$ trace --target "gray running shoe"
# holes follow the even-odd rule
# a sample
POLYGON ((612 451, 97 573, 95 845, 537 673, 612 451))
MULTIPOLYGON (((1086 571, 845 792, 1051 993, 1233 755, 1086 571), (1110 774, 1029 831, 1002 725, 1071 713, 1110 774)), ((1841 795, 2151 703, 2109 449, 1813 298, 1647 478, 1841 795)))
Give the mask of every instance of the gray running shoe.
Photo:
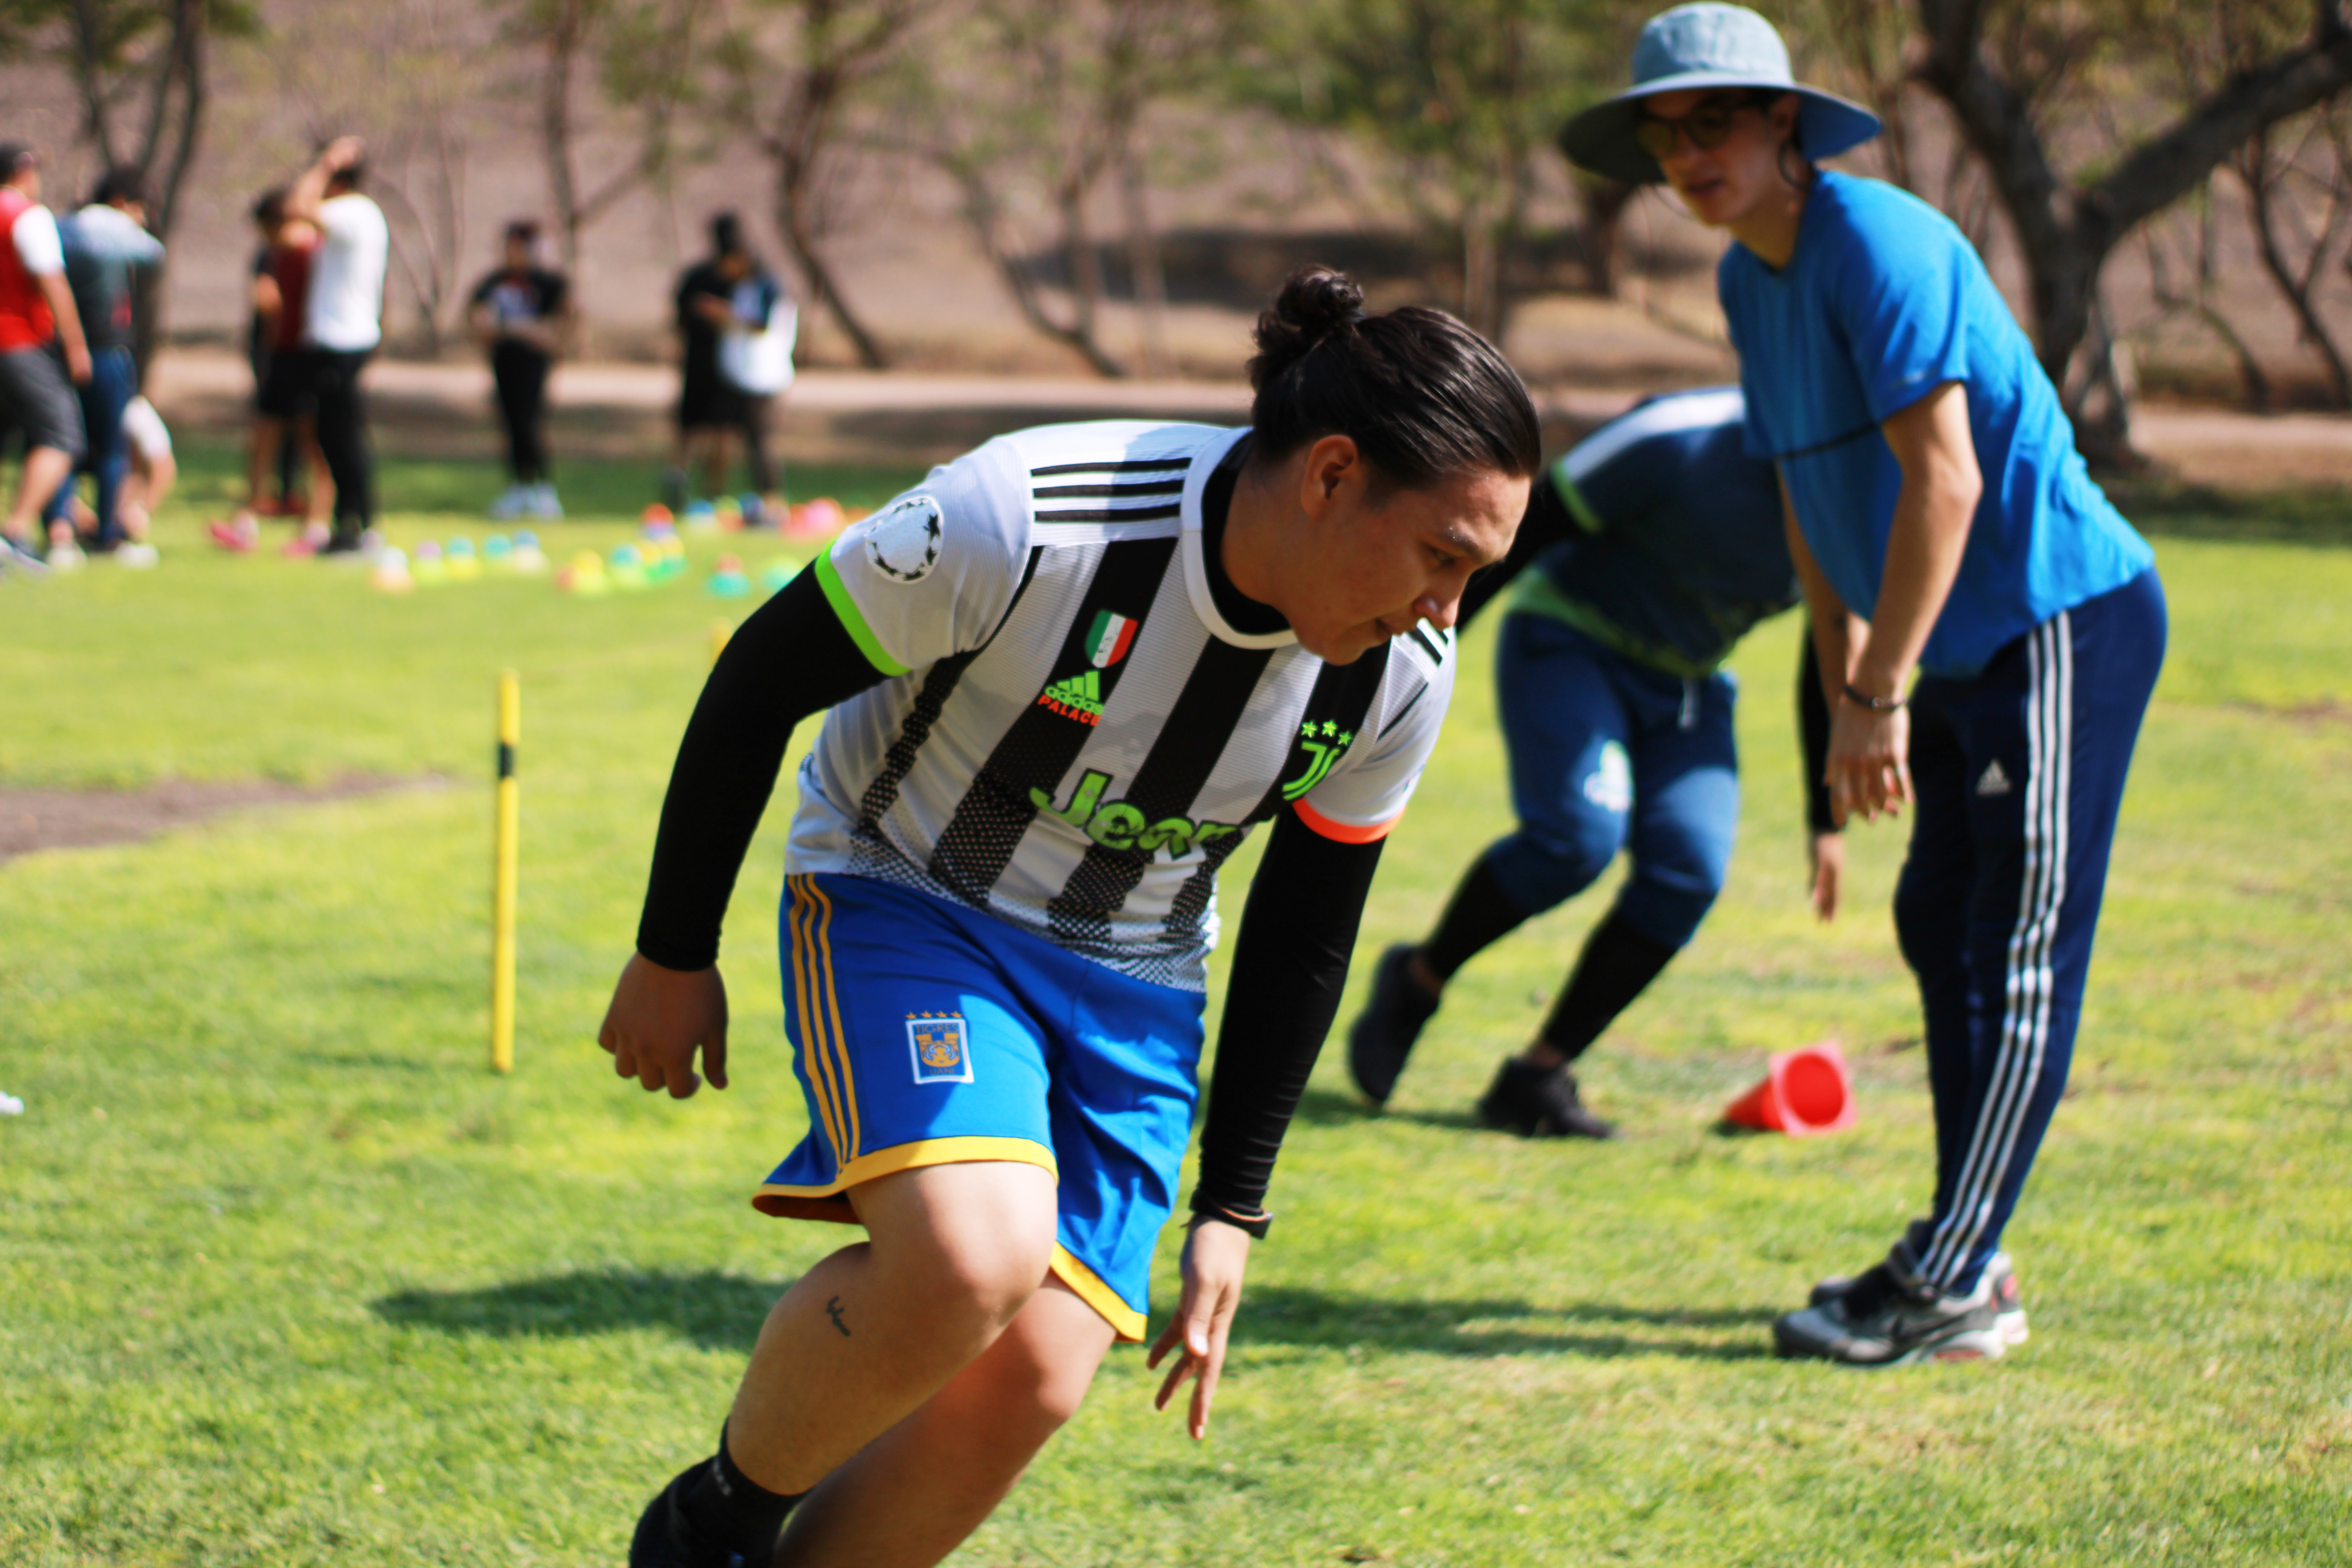
POLYGON ((1477 1114, 1487 1125, 1515 1132, 1523 1137, 1576 1137, 1604 1141, 1617 1136, 1617 1129, 1583 1107, 1575 1077, 1564 1067, 1547 1070, 1511 1058, 1505 1060, 1491 1088, 1477 1104, 1477 1114))
MULTIPOLYGON (((1998 1251, 1987 1264, 1983 1279, 1990 1284, 2000 1327, 2006 1343, 2013 1346, 2026 1342, 2031 1334, 2020 1285, 2009 1253, 1998 1251)), ((1811 1291, 1809 1306, 1819 1308, 1853 1291, 1869 1273, 1891 1269, 1885 1261, 1860 1276, 1832 1276, 1817 1281, 1811 1291)))
POLYGON ((1868 1269, 1845 1290, 1827 1301, 1780 1318, 1773 1326, 1776 1352, 1785 1358, 1822 1359, 1861 1368, 1880 1368, 1937 1361, 1998 1360, 2008 1349, 1991 1269, 1987 1269, 1971 1293, 1952 1296, 1899 1273, 1889 1262, 1868 1269))
POLYGON ((1411 944, 1395 944, 1385 951, 1376 966, 1370 997, 1349 1031, 1349 1065, 1351 1077, 1361 1093, 1377 1107, 1389 1099, 1422 1029, 1437 1010, 1440 999, 1426 993, 1410 973, 1409 963, 1416 949, 1411 944))

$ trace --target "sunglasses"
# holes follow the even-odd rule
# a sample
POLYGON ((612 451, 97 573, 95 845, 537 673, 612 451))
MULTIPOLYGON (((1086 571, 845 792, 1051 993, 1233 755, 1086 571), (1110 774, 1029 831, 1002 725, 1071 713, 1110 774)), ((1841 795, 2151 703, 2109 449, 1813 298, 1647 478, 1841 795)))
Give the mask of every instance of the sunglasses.
POLYGON ((1685 136, 1696 149, 1710 152, 1723 145, 1730 134, 1735 118, 1744 110, 1762 108, 1769 100, 1764 94, 1753 93, 1738 98, 1723 97, 1707 99, 1685 115, 1670 119, 1644 113, 1635 123, 1634 135, 1637 144, 1654 159, 1662 161, 1673 154, 1679 137, 1685 136))

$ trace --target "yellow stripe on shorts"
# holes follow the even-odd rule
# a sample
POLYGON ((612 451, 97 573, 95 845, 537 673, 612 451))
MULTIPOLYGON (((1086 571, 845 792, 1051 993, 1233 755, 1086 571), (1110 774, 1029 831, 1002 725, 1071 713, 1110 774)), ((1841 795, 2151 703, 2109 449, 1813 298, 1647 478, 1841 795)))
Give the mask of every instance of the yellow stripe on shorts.
POLYGON ((814 904, 805 875, 787 879, 793 895, 789 917, 795 1003, 805 1067, 826 1138, 833 1147, 836 1168, 845 1165, 849 1159, 834 1096, 830 1069, 823 1047, 823 1025, 814 1000, 815 959, 813 947, 814 904))

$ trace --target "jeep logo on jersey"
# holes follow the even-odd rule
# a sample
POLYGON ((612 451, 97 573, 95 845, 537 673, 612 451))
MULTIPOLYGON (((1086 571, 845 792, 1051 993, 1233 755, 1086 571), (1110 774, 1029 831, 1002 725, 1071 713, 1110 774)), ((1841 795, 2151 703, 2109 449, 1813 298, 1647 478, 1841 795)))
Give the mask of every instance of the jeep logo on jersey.
POLYGON ((1139 626, 1139 621, 1105 609, 1097 615, 1089 630, 1087 644, 1089 660, 1096 668, 1107 668, 1119 662, 1128 653, 1139 626))
POLYGON ((1066 805, 1057 806, 1045 789, 1032 788, 1029 797, 1039 812, 1066 822, 1108 849, 1152 852, 1164 848, 1175 858, 1243 830, 1239 826, 1171 816, 1152 822, 1140 808, 1123 801, 1104 804, 1101 798, 1111 778, 1108 773, 1089 769, 1083 774, 1066 805))
POLYGON ((1329 773, 1356 738, 1354 733, 1341 729, 1334 721, 1307 721, 1301 724, 1298 746, 1306 760, 1303 771, 1280 786, 1284 801, 1296 801, 1316 787, 1329 773))
POLYGON ((889 580, 908 584, 919 581, 932 570, 940 556, 942 533, 942 512, 936 500, 925 493, 904 498, 868 521, 865 548, 876 569, 889 580))

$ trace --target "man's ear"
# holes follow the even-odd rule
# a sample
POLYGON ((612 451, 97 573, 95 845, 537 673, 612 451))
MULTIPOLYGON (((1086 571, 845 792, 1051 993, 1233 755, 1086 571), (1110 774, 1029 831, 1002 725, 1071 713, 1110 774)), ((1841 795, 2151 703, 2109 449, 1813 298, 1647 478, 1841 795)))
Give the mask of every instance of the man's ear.
POLYGON ((1346 484, 1361 482, 1363 459, 1360 449, 1350 436, 1337 434, 1321 437, 1308 448, 1301 471, 1299 502, 1309 518, 1319 521, 1335 496, 1346 484))

